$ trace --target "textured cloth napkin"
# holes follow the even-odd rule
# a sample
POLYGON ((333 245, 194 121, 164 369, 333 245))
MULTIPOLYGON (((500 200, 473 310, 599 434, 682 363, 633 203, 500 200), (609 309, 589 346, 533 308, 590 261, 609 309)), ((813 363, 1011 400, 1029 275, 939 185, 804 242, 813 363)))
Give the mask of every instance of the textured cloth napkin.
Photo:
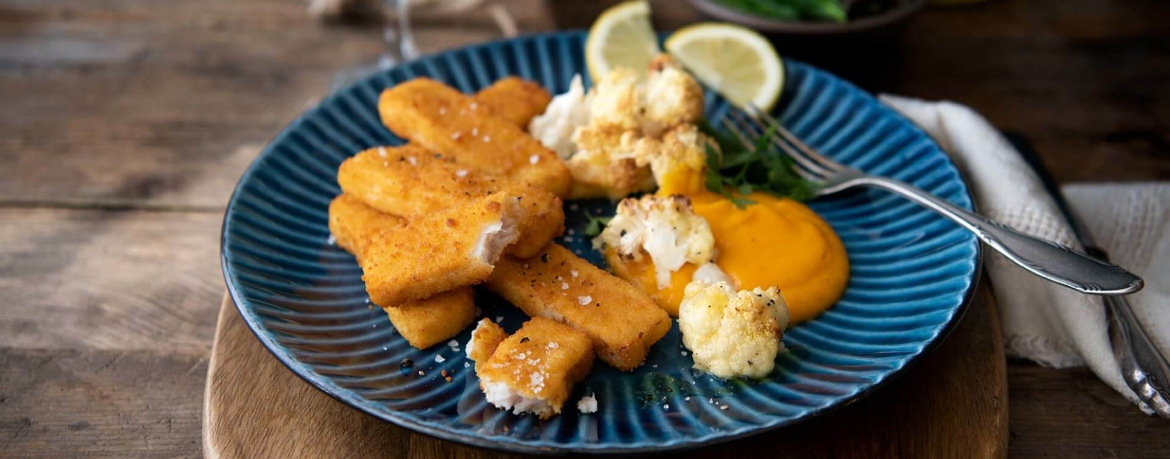
MULTIPOLYGON (((929 102, 884 94, 880 99, 921 126, 949 153, 969 181, 981 214, 1027 234, 1082 249, 1071 228, 1038 176, 1008 141, 981 116, 964 106, 948 102, 929 102)), ((1084 295, 1029 274, 993 250, 986 250, 984 265, 992 283, 1001 318, 1007 355, 1030 359, 1042 365, 1059 368, 1086 365, 1107 384, 1150 413, 1124 382, 1110 345, 1107 330, 1105 308, 1100 297, 1084 295)), ((1109 254, 1111 261, 1145 278, 1145 289, 1127 298, 1135 314, 1164 355, 1170 355, 1170 215, 1170 183, 1138 183, 1134 184, 1075 184, 1062 187, 1071 208, 1082 220, 1098 246, 1109 254)))

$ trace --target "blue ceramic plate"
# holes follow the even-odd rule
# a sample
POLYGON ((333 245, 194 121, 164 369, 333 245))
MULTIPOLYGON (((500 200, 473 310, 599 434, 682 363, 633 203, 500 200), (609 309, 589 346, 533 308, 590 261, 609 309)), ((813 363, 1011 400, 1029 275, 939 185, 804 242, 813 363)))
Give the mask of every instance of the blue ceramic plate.
MULTIPOLYGON (((556 33, 478 45, 423 58, 373 76, 332 95, 294 121, 270 142, 241 179, 227 208, 222 235, 222 264, 229 291, 245 321, 262 343, 293 372, 344 403, 398 425, 446 439, 479 446, 523 452, 634 452, 682 449, 750 435, 813 417, 850 403, 892 379, 938 343, 960 316, 973 288, 979 264, 979 249, 972 235, 926 210, 887 193, 863 192, 814 201, 811 207, 834 227, 848 248, 852 277, 842 300, 820 318, 790 328, 783 338, 789 351, 778 357, 774 373, 760 382, 723 381, 691 371, 693 361, 682 347, 677 326, 655 346, 645 365, 633 372, 619 373, 601 364, 575 390, 563 414, 546 421, 509 414, 487 405, 462 350, 471 330, 456 336, 457 349, 443 343, 423 352, 406 345, 380 309, 369 304, 355 259, 330 243, 326 206, 339 192, 336 171, 343 159, 367 147, 403 143, 380 124, 375 104, 381 89, 424 75, 471 93, 508 74, 538 81, 554 93, 564 92, 573 74, 584 73, 583 33, 556 33), (578 414, 574 401, 593 392, 600 402, 597 414, 578 414), (441 370, 455 373, 451 383, 440 377, 441 370), (399 367, 404 358, 415 362, 411 368, 399 367)), ((949 158, 920 129, 855 87, 809 65, 787 61, 787 86, 777 114, 785 126, 822 152, 854 167, 904 180, 971 210, 969 191, 949 158)), ((604 200, 566 203, 568 232, 560 242, 601 265, 602 260, 582 237, 585 210, 607 214, 613 206, 604 200)), ((499 320, 511 332, 527 318, 518 309, 485 291, 478 291, 476 301, 484 316, 499 320)), ((706 113, 716 120, 727 106, 709 93, 706 113)))

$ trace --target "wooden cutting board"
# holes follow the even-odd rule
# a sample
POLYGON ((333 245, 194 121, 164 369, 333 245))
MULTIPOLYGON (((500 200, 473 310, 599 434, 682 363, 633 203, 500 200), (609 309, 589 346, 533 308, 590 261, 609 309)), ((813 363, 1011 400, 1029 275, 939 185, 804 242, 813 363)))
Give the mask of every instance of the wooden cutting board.
MULTIPOLYGON (((735 442, 671 456, 747 458, 1001 458, 1006 456, 1008 427, 1006 372, 1001 331, 993 299, 984 278, 969 309, 949 338, 904 376, 872 396, 820 419, 735 442)), ((480 458, 512 457, 516 455, 461 445, 409 431, 352 409, 298 378, 267 351, 246 326, 230 299, 224 296, 210 363, 205 398, 203 436, 205 457, 219 459, 254 458, 480 458)))

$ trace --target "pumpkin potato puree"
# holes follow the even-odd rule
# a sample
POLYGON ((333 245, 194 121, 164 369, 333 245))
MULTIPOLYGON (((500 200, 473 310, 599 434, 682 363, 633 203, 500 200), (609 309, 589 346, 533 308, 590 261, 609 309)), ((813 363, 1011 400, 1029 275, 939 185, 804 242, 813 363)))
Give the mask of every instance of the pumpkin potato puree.
MULTIPOLYGON (((729 200, 703 187, 701 175, 696 173, 679 173, 666 177, 656 194, 663 195, 682 194, 691 198, 695 213, 704 217, 710 225, 718 252, 715 263, 735 281, 737 289, 778 287, 788 306, 792 322, 801 322, 814 318, 834 304, 844 292, 849 276, 849 263, 843 244, 831 227, 808 207, 796 201, 757 192, 745 197, 755 203, 739 209, 729 200)), ((620 260, 613 248, 606 248, 606 260, 616 274, 634 283, 647 292, 671 315, 677 317, 685 286, 690 282, 696 266, 688 264, 672 274, 671 285, 658 290, 652 262, 647 256, 637 263, 620 260)))

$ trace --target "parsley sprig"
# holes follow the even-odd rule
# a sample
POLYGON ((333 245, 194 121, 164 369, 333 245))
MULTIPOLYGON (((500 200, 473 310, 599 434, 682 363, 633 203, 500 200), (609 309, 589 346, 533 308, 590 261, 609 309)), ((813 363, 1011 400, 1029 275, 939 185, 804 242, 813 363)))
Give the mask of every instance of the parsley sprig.
POLYGON ((594 237, 600 234, 606 225, 612 220, 613 216, 605 217, 599 217, 592 215, 587 209, 584 213, 589 222, 583 232, 587 236, 594 237))
POLYGON ((775 133, 775 126, 771 127, 749 148, 729 133, 716 130, 706 120, 699 125, 705 134, 712 138, 717 146, 707 145, 706 187, 711 191, 729 199, 739 208, 756 203, 743 197, 757 191, 804 202, 816 195, 816 187, 795 172, 793 160, 785 154, 776 150, 769 140, 775 133))

